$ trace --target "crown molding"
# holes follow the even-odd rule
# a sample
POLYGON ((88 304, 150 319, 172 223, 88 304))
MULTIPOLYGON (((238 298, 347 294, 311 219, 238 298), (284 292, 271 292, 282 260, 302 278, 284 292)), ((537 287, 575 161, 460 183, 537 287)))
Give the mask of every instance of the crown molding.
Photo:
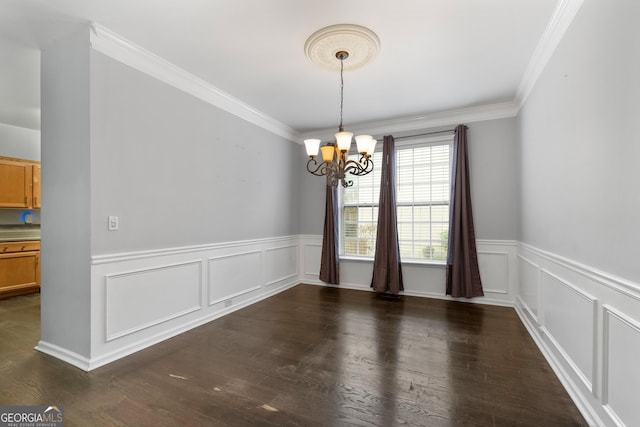
MULTIPOLYGON (((356 124, 350 125, 348 130, 355 133, 364 132, 368 134, 377 135, 406 132, 480 121, 512 117, 517 115, 561 40, 585 0, 559 0, 550 20, 541 38, 538 43, 517 90, 513 101, 482 106, 445 111, 419 116, 356 124)), ((297 142, 301 143, 306 138, 319 138, 323 140, 330 140, 334 138, 335 128, 329 128, 299 133, 297 142)))
POLYGON ((583 0, 559 0, 552 16, 541 38, 538 43, 524 74, 516 93, 514 101, 521 108, 529 95, 563 37, 578 11, 583 4, 583 0))
POLYGON ((245 120, 275 134, 292 141, 296 141, 296 133, 294 129, 256 109, 214 86, 141 47, 118 35, 100 24, 91 23, 90 40, 91 48, 148 75, 245 120))
MULTIPOLYGON (((327 140, 333 139, 336 128, 329 128, 305 132, 298 132, 286 124, 282 123, 162 58, 135 44, 97 23, 91 23, 91 45, 93 49, 189 94, 277 135, 294 142, 301 143, 304 139, 312 137, 327 140)), ((512 117, 517 115, 578 11, 584 0, 560 0, 537 46, 520 83, 513 101, 474 107, 444 111, 418 116, 355 124, 349 126, 349 131, 356 133, 364 132, 375 135, 415 131, 472 122, 512 117)))
MULTIPOLYGON (((451 110, 417 116, 349 125, 348 131, 355 133, 364 133, 376 136, 387 134, 424 130, 445 126, 453 126, 458 124, 467 123, 512 117, 516 116, 519 110, 518 105, 513 102, 504 102, 489 105, 451 110)), ((336 127, 301 133, 297 142, 301 143, 305 138, 319 138, 323 140, 333 140, 336 127)))

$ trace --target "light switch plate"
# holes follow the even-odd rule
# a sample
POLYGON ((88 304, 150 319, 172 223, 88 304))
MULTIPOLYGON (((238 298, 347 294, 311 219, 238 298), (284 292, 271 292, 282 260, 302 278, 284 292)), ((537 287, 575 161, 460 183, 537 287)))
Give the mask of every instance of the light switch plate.
POLYGON ((119 226, 119 220, 118 216, 109 216, 108 219, 108 230, 110 231, 114 231, 118 230, 119 226))

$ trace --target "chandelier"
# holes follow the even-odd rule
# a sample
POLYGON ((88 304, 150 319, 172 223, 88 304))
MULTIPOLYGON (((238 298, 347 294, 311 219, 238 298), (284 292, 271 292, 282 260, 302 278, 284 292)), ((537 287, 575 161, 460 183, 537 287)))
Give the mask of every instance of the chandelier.
POLYGON ((350 55, 348 49, 334 48, 338 43, 345 44, 351 44, 365 54, 356 55, 356 63, 353 68, 363 65, 372 59, 377 52, 379 45, 378 37, 369 30, 363 27, 352 25, 336 25, 320 30, 310 37, 305 47, 308 57, 318 64, 327 68, 327 54, 321 50, 332 50, 340 65, 340 122, 338 131, 335 135, 335 142, 330 142, 321 147, 321 139, 308 139, 304 140, 306 151, 309 157, 307 164, 307 171, 317 176, 327 176, 327 185, 336 187, 339 183, 345 188, 353 185, 353 180, 347 179, 349 175, 362 176, 371 172, 374 166, 371 157, 375 150, 376 140, 370 135, 359 135, 355 137, 357 151, 360 155, 356 161, 348 158, 353 138, 353 133, 344 131, 343 120, 344 90, 344 61, 348 59, 350 55), (316 159, 320 150, 322 158, 320 164, 316 159))

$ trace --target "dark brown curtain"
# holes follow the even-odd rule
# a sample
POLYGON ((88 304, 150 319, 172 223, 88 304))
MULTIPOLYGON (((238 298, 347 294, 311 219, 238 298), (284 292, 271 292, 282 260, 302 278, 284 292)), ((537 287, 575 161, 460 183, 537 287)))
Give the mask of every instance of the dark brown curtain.
POLYGON ((326 189, 326 203, 321 262, 319 278, 323 281, 330 284, 339 284, 339 240, 337 187, 331 185, 328 179, 326 189))
POLYGON ((467 147, 467 127, 463 125, 458 125, 455 130, 453 153, 449 235, 447 266, 446 294, 455 297, 463 297, 470 298, 484 295, 482 287, 478 264, 472 210, 470 190, 467 147))
POLYGON ((381 182, 377 229, 376 246, 371 287, 377 292, 384 293, 397 294, 404 289, 402 275, 397 226, 395 175, 396 167, 395 144, 393 136, 384 136, 382 165, 380 165, 381 171, 381 182))

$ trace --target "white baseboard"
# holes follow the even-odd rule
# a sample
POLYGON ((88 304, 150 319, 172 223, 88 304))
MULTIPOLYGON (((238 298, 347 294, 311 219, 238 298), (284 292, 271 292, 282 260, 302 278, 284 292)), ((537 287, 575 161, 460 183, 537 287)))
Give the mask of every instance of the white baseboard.
POLYGON ((35 349, 72 365, 82 370, 86 371, 90 371, 90 360, 83 356, 51 343, 41 340, 36 345, 35 349))
MULTIPOLYGON (((471 299, 461 298, 454 298, 447 295, 428 292, 402 291, 401 295, 425 298, 437 299, 458 302, 479 304, 509 307, 513 307, 516 305, 508 301, 499 300, 483 297, 479 297, 471 299)), ((320 281, 306 281, 303 283, 314 285, 347 289, 369 292, 375 292, 369 287, 357 284, 341 283, 338 285, 327 284, 320 281)))

